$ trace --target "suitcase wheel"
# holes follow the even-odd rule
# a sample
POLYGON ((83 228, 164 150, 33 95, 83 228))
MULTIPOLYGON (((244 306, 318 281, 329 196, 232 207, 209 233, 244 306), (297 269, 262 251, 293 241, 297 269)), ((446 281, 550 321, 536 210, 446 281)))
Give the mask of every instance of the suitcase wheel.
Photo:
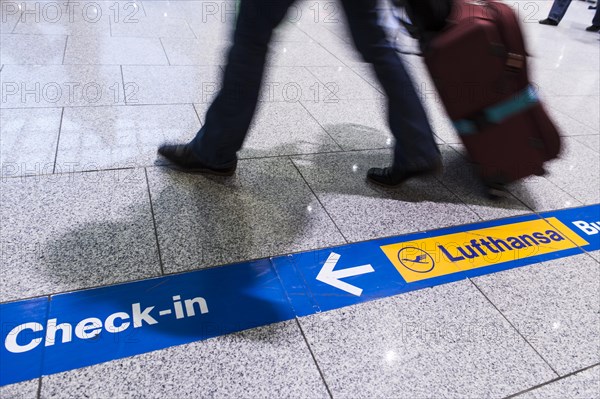
POLYGON ((539 170, 534 173, 537 176, 543 176, 547 174, 547 172, 542 166, 539 170))
POLYGON ((493 200, 498 200, 506 196, 506 190, 502 187, 492 187, 488 186, 486 189, 486 195, 488 199, 493 200))
POLYGON ((507 195, 507 192, 505 184, 500 182, 488 180, 483 182, 485 189, 485 194, 488 199, 493 200, 497 200, 507 195))

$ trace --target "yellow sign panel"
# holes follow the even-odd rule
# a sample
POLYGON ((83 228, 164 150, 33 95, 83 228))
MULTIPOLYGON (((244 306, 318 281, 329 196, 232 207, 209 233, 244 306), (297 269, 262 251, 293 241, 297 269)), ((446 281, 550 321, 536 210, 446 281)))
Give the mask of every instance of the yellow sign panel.
POLYGON ((382 246, 382 250, 407 282, 412 282, 469 270, 581 246, 588 245, 586 241, 554 217, 546 220, 536 220, 475 230, 382 246))

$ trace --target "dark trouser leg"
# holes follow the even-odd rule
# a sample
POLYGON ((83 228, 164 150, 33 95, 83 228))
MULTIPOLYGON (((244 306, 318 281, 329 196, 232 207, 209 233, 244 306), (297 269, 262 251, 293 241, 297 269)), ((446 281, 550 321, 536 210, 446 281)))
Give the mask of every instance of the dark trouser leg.
POLYGON ((592 25, 596 26, 600 26, 600 4, 598 4, 596 10, 595 14, 592 21, 592 25))
POLYGON ((222 87, 219 93, 207 111, 205 123, 191 143, 194 152, 204 164, 214 167, 228 167, 236 161, 236 153, 242 146, 255 112, 262 82, 269 42, 274 28, 281 22, 293 0, 242 0, 234 36, 234 42, 230 50, 222 81, 222 87))
POLYGON ((571 0, 555 0, 549 14, 549 18, 558 22, 560 22, 566 13, 567 10, 571 2, 571 0))
POLYGON ((377 76, 386 93, 388 100, 388 117, 390 128, 396 140, 394 155, 394 169, 420 169, 429 167, 438 162, 439 154, 428 119, 410 78, 393 46, 389 42, 383 29, 378 23, 378 17, 376 8, 377 0, 342 0, 343 5, 355 45, 365 60, 373 65, 377 76))

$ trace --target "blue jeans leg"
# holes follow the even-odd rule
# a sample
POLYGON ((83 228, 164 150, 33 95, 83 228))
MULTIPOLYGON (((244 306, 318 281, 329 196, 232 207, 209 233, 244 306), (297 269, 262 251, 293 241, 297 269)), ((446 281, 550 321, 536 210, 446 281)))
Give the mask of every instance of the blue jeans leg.
POLYGON ((549 14, 549 18, 555 21, 560 22, 566 13, 567 10, 571 2, 571 0, 555 0, 549 14))
POLYGON ((594 26, 600 26, 600 4, 598 4, 599 6, 596 10, 593 18, 592 23, 594 26))
POLYGON ((222 80, 222 87, 207 111, 204 125, 191 143, 194 153, 206 164, 213 167, 229 167, 237 161, 236 153, 242 146, 255 113, 263 77, 269 43, 273 30, 286 15, 287 10, 294 0, 241 0, 232 47, 230 48, 227 63, 222 80))
POLYGON ((348 24, 355 44, 365 61, 371 63, 388 99, 388 121, 395 140, 394 161, 393 168, 398 169, 414 169, 427 168, 438 162, 440 157, 433 133, 425 112, 411 80, 402 62, 394 48, 387 38, 385 31, 378 23, 377 0, 342 0, 342 4, 348 20, 348 24))

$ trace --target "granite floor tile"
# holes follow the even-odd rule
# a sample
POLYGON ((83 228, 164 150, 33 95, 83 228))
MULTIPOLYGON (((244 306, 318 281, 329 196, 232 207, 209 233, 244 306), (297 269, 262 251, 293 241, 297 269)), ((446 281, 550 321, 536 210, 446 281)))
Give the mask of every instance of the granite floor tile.
POLYGON ((357 51, 354 46, 352 38, 347 28, 346 19, 341 4, 327 1, 317 2, 308 1, 304 3, 300 16, 295 24, 316 42, 332 54, 346 66, 367 65, 362 57, 357 51))
POLYGON ((111 16, 110 21, 115 23, 120 22, 132 23, 149 16, 145 9, 145 2, 138 0, 89 0, 82 2, 82 7, 84 7, 88 4, 101 5, 103 13, 107 13, 111 16))
POLYGON ((565 75, 564 71, 550 70, 538 70, 533 80, 538 84, 541 89, 547 93, 559 96, 597 96, 600 91, 600 80, 598 74, 598 70, 586 71, 577 71, 577 79, 570 79, 565 75))
POLYGON ((155 38, 119 37, 70 37, 66 48, 64 64, 124 65, 167 65, 168 61, 159 39, 155 38))
POLYGON ((221 42, 209 41, 194 39, 170 38, 161 39, 164 46, 170 65, 225 65, 227 56, 231 43, 225 41, 221 42))
POLYGON ((600 153, 600 135, 586 135, 582 136, 574 136, 574 139, 584 145, 588 148, 592 150, 600 153))
POLYGON ((321 95, 322 101, 327 102, 336 102, 340 100, 367 99, 377 99, 384 98, 384 95, 375 88, 368 82, 363 79, 351 69, 347 67, 337 66, 339 67, 308 67, 308 70, 323 83, 325 91, 321 95))
POLYGON ((32 399, 37 398, 38 390, 40 383, 38 379, 32 380, 0 387, 0 398, 5 399, 32 399))
POLYGON ((566 113, 551 106, 546 106, 546 111, 551 119, 555 124, 558 129, 561 136, 598 135, 598 129, 595 129, 573 118, 566 113))
POLYGON ((281 102, 294 103, 300 101, 309 101, 315 103, 323 102, 330 99, 331 96, 326 86, 320 81, 304 67, 267 67, 261 90, 260 101, 267 102, 281 102))
MULTIPOLYGON (((326 0, 299 0, 274 34, 261 103, 240 158, 293 156, 289 158, 243 159, 233 178, 211 178, 181 174, 162 167, 148 167, 152 209, 144 169, 82 173, 72 172, 122 166, 146 166, 156 161, 156 147, 164 141, 186 142, 194 135, 219 84, 237 7, 236 2, 128 0, 70 2, 2 0, 0 27, 2 98, 0 240, 0 301, 150 277, 162 274, 151 211, 155 213, 165 273, 177 272, 363 240, 511 216, 600 202, 598 36, 584 31, 593 14, 584 2, 573 2, 559 28, 540 26, 537 21, 547 16, 551 1, 513 3, 526 30, 532 77, 566 141, 562 158, 548 164, 548 176, 529 178, 508 187, 512 196, 491 203, 480 193, 476 174, 455 147, 442 146, 445 170, 439 178, 414 179, 398 190, 379 189, 364 182, 368 167, 388 165, 392 150, 362 151, 392 147, 382 92, 370 67, 354 49, 340 4, 326 0), (9 175, 52 173, 56 154, 58 175, 5 178, 9 175), (22 12, 9 6, 24 3, 27 16, 17 24, 22 12), (74 8, 74 20, 69 20, 67 7, 74 8), (130 103, 125 107, 123 87, 130 103)), ((485 296, 469 280, 301 319, 303 333, 293 321, 43 378, 41 397, 329 397, 319 370, 335 397, 506 397, 555 379, 551 366, 562 375, 599 362, 600 250, 587 254, 476 278, 485 296), (496 310, 503 312, 548 363, 549 367, 496 310), (303 340, 305 332, 315 359, 303 340)), ((450 145, 460 143, 420 58, 403 56, 439 141, 450 145)), ((592 397, 600 388, 599 366, 524 393, 523 397, 592 397)), ((38 397, 38 379, 0 388, 0 397, 38 397)), ((415 44, 397 28, 388 13, 380 19, 398 46, 415 44)), ((378 7, 390 8, 385 0, 378 7)))
POLYGON ((595 250, 597 251, 593 251, 589 252, 590 256, 592 256, 596 261, 600 262, 600 250, 595 250))
POLYGON ((504 397, 553 378, 555 374, 469 281, 463 281, 301 318, 300 324, 334 398, 443 397, 504 397))
POLYGON ((128 104, 177 104, 206 103, 211 101, 218 91, 221 81, 221 68, 213 66, 122 66, 125 83, 130 85, 131 89, 126 92, 128 104))
POLYGON ((273 33, 272 42, 307 43, 313 42, 313 39, 305 33, 294 24, 285 20, 275 29, 273 33))
POLYGON ((195 38, 195 34, 185 19, 181 19, 166 17, 152 17, 136 16, 135 19, 128 20, 111 21, 111 30, 112 36, 164 38, 195 38))
POLYGON ((63 55, 67 38, 65 35, 34 35, 4 34, 0 34, 0 58, 3 64, 34 65, 63 64, 63 55))
POLYGON ((544 50, 534 50, 528 61, 530 67, 534 75, 539 71, 544 70, 548 70, 561 71, 567 73, 584 71, 597 71, 600 66, 599 54, 597 44, 589 43, 583 43, 579 41, 565 40, 556 47, 556 41, 551 39, 540 39, 538 38, 535 43, 535 49, 540 48, 544 50))
POLYGON ((321 16, 321 21, 316 22, 324 26, 328 30, 334 34, 342 41, 353 45, 353 40, 345 17, 343 14, 343 7, 341 3, 321 2, 323 10, 317 13, 317 21, 321 16), (324 10, 326 6, 328 10, 324 10))
POLYGON ((153 204, 164 269, 168 273, 183 271, 341 244, 345 241, 291 162, 286 159, 240 160, 236 174, 233 178, 210 178, 183 174, 161 168, 153 168, 148 171, 153 204))
POLYGON ((474 168, 460 152, 450 146, 442 146, 441 149, 444 168, 443 174, 441 178, 441 183, 449 190, 455 194, 474 212, 483 220, 496 219, 515 216, 521 214, 531 213, 531 210, 515 197, 510 195, 497 199, 489 199, 487 195, 486 190, 481 181, 474 168))
MULTIPOLYGON (((198 39, 205 40, 211 38, 218 40, 225 37, 230 37, 235 26, 236 17, 238 10, 238 3, 232 0, 228 0, 217 2, 192 0, 192 1, 177 2, 184 14, 184 16, 194 31, 198 39)), ((172 17, 178 17, 174 13, 172 17)))
MULTIPOLYGON (((241 158, 255 158, 288 155, 307 154, 324 152, 341 151, 340 147, 312 117, 299 102, 263 102, 259 106, 251 127, 243 146, 237 155, 241 158)), ((198 104, 196 108, 203 119, 207 109, 207 105, 198 104)))
POLYGON ((319 123, 341 146, 345 150, 379 149, 393 146, 393 139, 387 123, 387 108, 385 99, 378 100, 340 100, 336 102, 324 102, 302 101, 304 106, 319 123))
MULTIPOLYGON (((547 17, 553 4, 546 1, 538 1, 534 3, 538 8, 538 12, 534 13, 535 7, 529 6, 525 13, 529 14, 529 23, 522 24, 525 28, 527 39, 533 49, 544 49, 543 40, 552 40, 552 46, 549 51, 557 51, 564 50, 573 44, 578 45, 586 45, 585 49, 589 51, 594 51, 594 47, 597 46, 597 37, 592 33, 584 31, 589 26, 594 13, 586 8, 588 5, 582 2, 573 3, 558 27, 540 25, 538 21, 547 17)), ((538 51, 534 54, 544 57, 538 51)))
POLYGON ((508 186, 507 190, 526 205, 530 209, 537 212, 542 212, 584 205, 583 203, 574 197, 567 191, 563 190, 551 181, 544 177, 532 176, 516 182, 508 186))
POLYGON ((321 38, 326 40, 332 38, 339 40, 343 40, 343 35, 338 34, 345 24, 345 19, 341 4, 339 3, 327 1, 318 1, 306 0, 295 2, 290 8, 287 15, 284 19, 287 21, 295 24, 315 38, 321 38), (326 30, 330 34, 325 34, 326 30))
POLYGON ((110 22, 114 14, 111 8, 116 2, 91 1, 73 2, 47 1, 19 1, 22 11, 21 17, 12 33, 27 34, 59 35, 80 36, 110 36, 110 22))
POLYGON ((206 5, 193 10, 191 14, 186 19, 191 28, 194 33, 195 37, 203 42, 213 42, 218 43, 229 42, 233 40, 233 35, 235 24, 233 14, 227 10, 235 10, 235 5, 229 7, 230 2, 213 3, 212 5, 208 2, 199 3, 195 2, 197 4, 202 4, 206 5), (216 14, 212 14, 213 6, 216 7, 216 14), (199 15, 194 17, 197 13, 199 15))
POLYGON ((124 393, 147 398, 285 398, 329 398, 327 391, 295 320, 194 343, 180 346, 46 377, 42 381, 41 398, 72 398, 84 392, 93 393, 98 397, 122 397, 124 393))
POLYGON ((294 162, 327 211, 345 236, 350 241, 359 241, 457 225, 478 221, 478 216, 457 197, 449 191, 435 178, 418 179, 410 180, 398 189, 384 189, 365 182, 366 171, 371 167, 383 167, 389 163, 391 155, 388 151, 357 151, 348 153, 313 155, 293 158, 294 162))
MULTIPOLYGON (((111 105, 124 104, 123 82, 120 66, 76 65, 6 65, 3 69, 0 78, 4 92, 0 103, 3 108, 63 107, 111 105)), ((127 88, 134 84, 130 83, 127 88)))
POLYGON ((600 366, 595 366, 562 379, 553 382, 525 393, 517 396, 518 399, 561 399, 565 398, 574 399, 587 399, 597 397, 600 390, 600 366))
POLYGON ((1 200, 0 213, 1 219, 0 240, 3 246, 0 271, 0 302, 95 286, 110 284, 161 275, 144 170, 137 169, 94 173, 66 173, 51 176, 3 179, 1 183, 1 200))
POLYGON ((305 29, 304 31, 312 37, 324 48, 338 60, 341 64, 349 67, 370 65, 362 58, 360 53, 356 50, 353 44, 345 42, 340 39, 331 32, 327 30, 334 38, 334 39, 325 38, 327 39, 321 39, 322 33, 312 35, 312 30, 305 29))
POLYGON ((593 50, 593 45, 596 39, 593 34, 583 31, 589 22, 588 18, 593 17, 593 12, 587 10, 587 6, 582 3, 573 3, 573 7, 569 7, 569 9, 558 27, 551 27, 538 24, 540 20, 546 18, 551 10, 552 4, 544 0, 535 0, 536 7, 527 6, 527 2, 518 0, 522 7, 522 13, 527 15, 527 23, 521 24, 525 29, 528 36, 528 41, 534 49, 543 48, 548 48, 552 51, 566 50, 572 43, 579 45, 592 45, 586 48, 593 50))
POLYGON ((0 109, 0 144, 0 163, 2 167, 1 176, 22 176, 28 174, 53 173, 56 151, 56 147, 61 121, 62 108, 48 108, 46 109, 0 109))
POLYGON ((549 86, 543 84, 537 74, 530 76, 530 84, 531 86, 542 103, 548 105, 549 103, 549 99, 556 95, 553 91, 549 90, 549 86))
POLYGON ((314 2, 306 1, 301 3, 295 3, 301 7, 290 8, 288 15, 288 21, 292 23, 315 41, 324 45, 328 43, 338 43, 351 44, 351 38, 344 35, 340 35, 340 29, 333 26, 341 23, 341 19, 333 15, 332 21, 328 22, 322 21, 327 17, 317 9, 317 5, 324 6, 324 2, 314 2))
POLYGON ((547 105, 563 113, 593 129, 598 135, 600 132, 600 96, 552 96, 547 99, 547 105))
POLYGON ((384 93, 384 90, 381 86, 379 82, 372 66, 367 64, 357 64, 359 65, 354 65, 350 68, 364 80, 371 84, 372 86, 376 88, 379 92, 384 93))
POLYGON ((189 3, 199 3, 196 1, 186 1, 184 2, 180 1, 158 0, 143 0, 142 2, 146 15, 150 18, 157 18, 161 17, 165 18, 186 19, 189 15, 189 13, 184 6, 189 3))
POLYGON ((561 376, 600 362, 600 264, 585 254, 565 258, 541 263, 475 278, 473 281, 507 318, 550 364, 561 376))
POLYGON ((548 173, 545 177, 553 183, 578 200, 585 204, 589 204, 600 203, 600 161, 597 152, 571 137, 563 137, 563 149, 559 159, 547 164, 546 168, 548 173))
POLYGON ((314 42, 299 43, 283 42, 271 42, 269 51, 270 63, 274 66, 343 66, 343 63, 322 46, 314 42))
POLYGON ((21 16, 21 9, 19 9, 19 2, 4 2, 0 8, 0 34, 7 34, 12 33, 21 16))
POLYGON ((192 139, 201 126, 193 106, 188 104, 181 105, 124 106, 112 107, 83 107, 66 109, 63 118, 57 157, 57 166, 63 168, 70 165, 79 171, 144 166, 153 165, 157 159, 156 151, 159 145, 168 142, 186 143, 192 139))
MULTIPOLYGON (((435 99, 427 96, 433 96, 434 94, 422 94, 422 100, 431 126, 434 133, 439 142, 442 142, 448 144, 458 144, 462 142, 454 127, 441 102, 440 102, 435 99)), ((421 87, 422 93, 425 93, 426 90, 436 90, 434 89, 427 89, 425 83, 421 87)), ((429 91, 429 93, 434 93, 433 91, 429 91)), ((429 86, 427 87, 431 88, 434 86, 429 86)))

